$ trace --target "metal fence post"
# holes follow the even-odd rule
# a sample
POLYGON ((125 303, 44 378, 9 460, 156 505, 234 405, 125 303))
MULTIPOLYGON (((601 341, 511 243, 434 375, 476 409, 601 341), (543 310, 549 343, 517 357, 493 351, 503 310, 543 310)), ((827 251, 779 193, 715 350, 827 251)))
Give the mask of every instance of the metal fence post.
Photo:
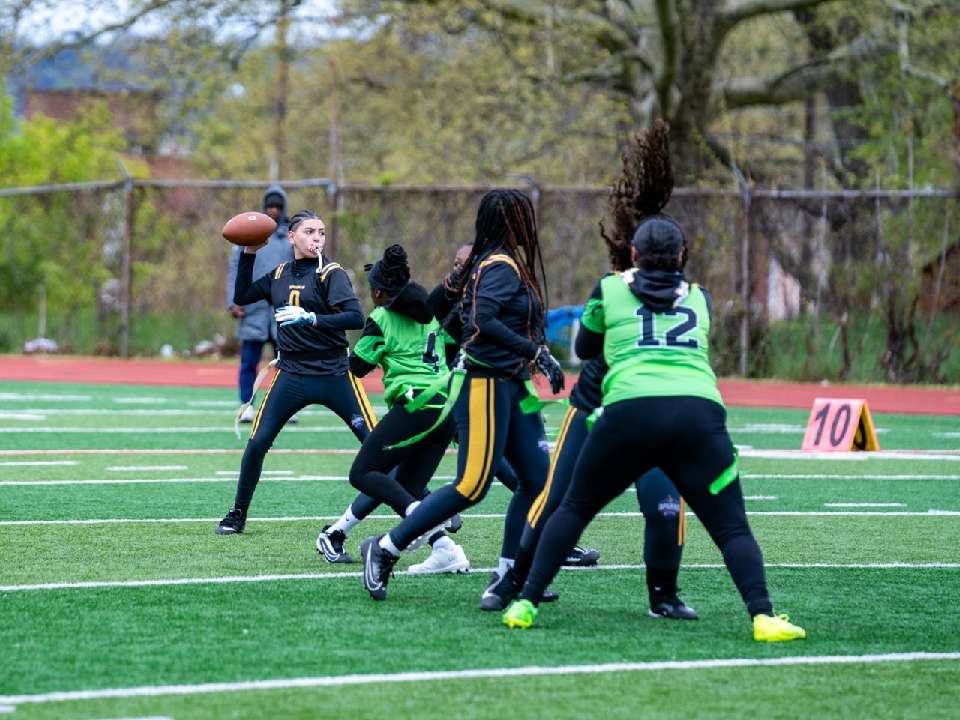
POLYGON ((118 163, 124 175, 123 191, 124 195, 124 222, 121 265, 121 275, 119 353, 122 358, 129 358, 129 338, 130 310, 132 291, 132 237, 134 229, 134 182, 122 161, 118 157, 118 163))
POLYGON ((740 292, 742 308, 739 331, 739 374, 744 377, 748 375, 749 361, 751 296, 751 289, 749 265, 749 256, 751 244, 750 232, 751 228, 751 211, 752 197, 749 185, 737 166, 733 163, 732 168, 737 181, 743 205, 744 215, 743 231, 741 235, 740 248, 740 292))

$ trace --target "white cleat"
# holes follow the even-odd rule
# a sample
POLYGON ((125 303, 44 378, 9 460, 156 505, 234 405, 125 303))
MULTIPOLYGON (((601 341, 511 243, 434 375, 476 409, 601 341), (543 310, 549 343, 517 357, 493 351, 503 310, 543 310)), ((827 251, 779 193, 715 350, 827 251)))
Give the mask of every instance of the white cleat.
POLYGON ((247 405, 243 411, 240 415, 238 421, 245 424, 252 423, 255 417, 255 412, 252 406, 247 405))
POLYGON ((420 574, 465 573, 469 571, 470 564, 462 547, 454 543, 452 547, 433 547, 431 554, 422 562, 411 566, 407 569, 410 574, 420 574))

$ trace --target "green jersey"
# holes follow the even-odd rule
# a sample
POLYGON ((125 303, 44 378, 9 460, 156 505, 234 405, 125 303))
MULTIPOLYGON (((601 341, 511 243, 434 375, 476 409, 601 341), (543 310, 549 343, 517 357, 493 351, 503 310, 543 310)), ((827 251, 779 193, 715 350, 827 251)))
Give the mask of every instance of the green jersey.
POLYGON ((427 323, 421 323, 408 316, 382 306, 374 309, 369 316, 363 334, 354 347, 353 354, 371 365, 379 365, 384 369, 385 402, 391 407, 402 396, 412 397, 415 392, 433 385, 440 377, 449 375, 445 357, 446 346, 455 343, 434 317, 427 323))
POLYGON ((654 396, 692 396, 701 397, 723 404, 709 360, 708 341, 710 326, 710 313, 706 293, 697 285, 690 286, 686 295, 672 309, 654 313, 632 291, 629 284, 633 274, 629 273, 609 275, 602 279, 585 307, 581 322, 586 329, 604 336, 603 354, 609 369, 603 381, 603 405, 634 398, 654 396))

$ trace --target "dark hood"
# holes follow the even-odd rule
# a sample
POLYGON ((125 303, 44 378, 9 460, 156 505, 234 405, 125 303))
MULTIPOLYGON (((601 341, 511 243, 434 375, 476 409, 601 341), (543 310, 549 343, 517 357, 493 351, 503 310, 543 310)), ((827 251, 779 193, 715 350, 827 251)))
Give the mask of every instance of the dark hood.
POLYGON ((633 294, 651 310, 658 313, 672 309, 688 295, 689 287, 682 272, 675 272, 648 270, 634 268, 624 273, 624 278, 633 294))
POLYGON ((427 302, 428 292, 424 287, 411 280, 386 307, 390 310, 410 318, 421 324, 428 324, 433 318, 433 314, 427 302))
POLYGON ((277 184, 273 184, 268 187, 264 194, 262 199, 261 210, 266 211, 266 200, 269 195, 279 195, 283 201, 283 205, 280 223, 288 223, 288 198, 286 193, 281 186, 277 184))

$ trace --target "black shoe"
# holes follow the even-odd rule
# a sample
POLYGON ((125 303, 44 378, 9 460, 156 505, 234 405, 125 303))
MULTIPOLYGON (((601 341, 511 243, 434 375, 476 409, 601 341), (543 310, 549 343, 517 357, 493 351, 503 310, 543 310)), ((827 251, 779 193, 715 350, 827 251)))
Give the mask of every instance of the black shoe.
POLYGON ((225 535, 242 533, 245 527, 246 515, 245 511, 235 508, 228 512, 228 513, 215 530, 216 534, 225 535))
POLYGON ((318 536, 315 545, 318 552, 329 563, 339 563, 344 564, 353 562, 352 557, 345 551, 344 546, 346 539, 346 534, 340 530, 328 532, 330 525, 325 525, 318 536))
POLYGON ((548 588, 544 590, 541 598, 541 602, 544 603, 556 602, 560 597, 559 593, 552 590, 548 587, 548 588))
POLYGON ((570 553, 562 565, 578 567, 591 567, 598 565, 599 555, 599 551, 595 549, 578 546, 574 546, 570 553))
POLYGON ((387 586, 394 565, 398 558, 379 546, 379 541, 382 536, 371 536, 361 542, 360 549, 363 566, 363 583, 372 598, 376 600, 386 600, 387 586))
POLYGON ((663 618, 679 620, 697 620, 699 616, 695 610, 687 605, 675 595, 659 598, 651 598, 650 607, 648 614, 654 618, 663 618))
POLYGON ((494 571, 487 586, 481 596, 480 609, 484 611, 503 611, 519 593, 520 587, 512 567, 501 577, 498 572, 494 571))
POLYGON ((462 516, 458 513, 456 513, 447 520, 444 526, 445 531, 452 534, 456 533, 462 528, 463 524, 462 516))

